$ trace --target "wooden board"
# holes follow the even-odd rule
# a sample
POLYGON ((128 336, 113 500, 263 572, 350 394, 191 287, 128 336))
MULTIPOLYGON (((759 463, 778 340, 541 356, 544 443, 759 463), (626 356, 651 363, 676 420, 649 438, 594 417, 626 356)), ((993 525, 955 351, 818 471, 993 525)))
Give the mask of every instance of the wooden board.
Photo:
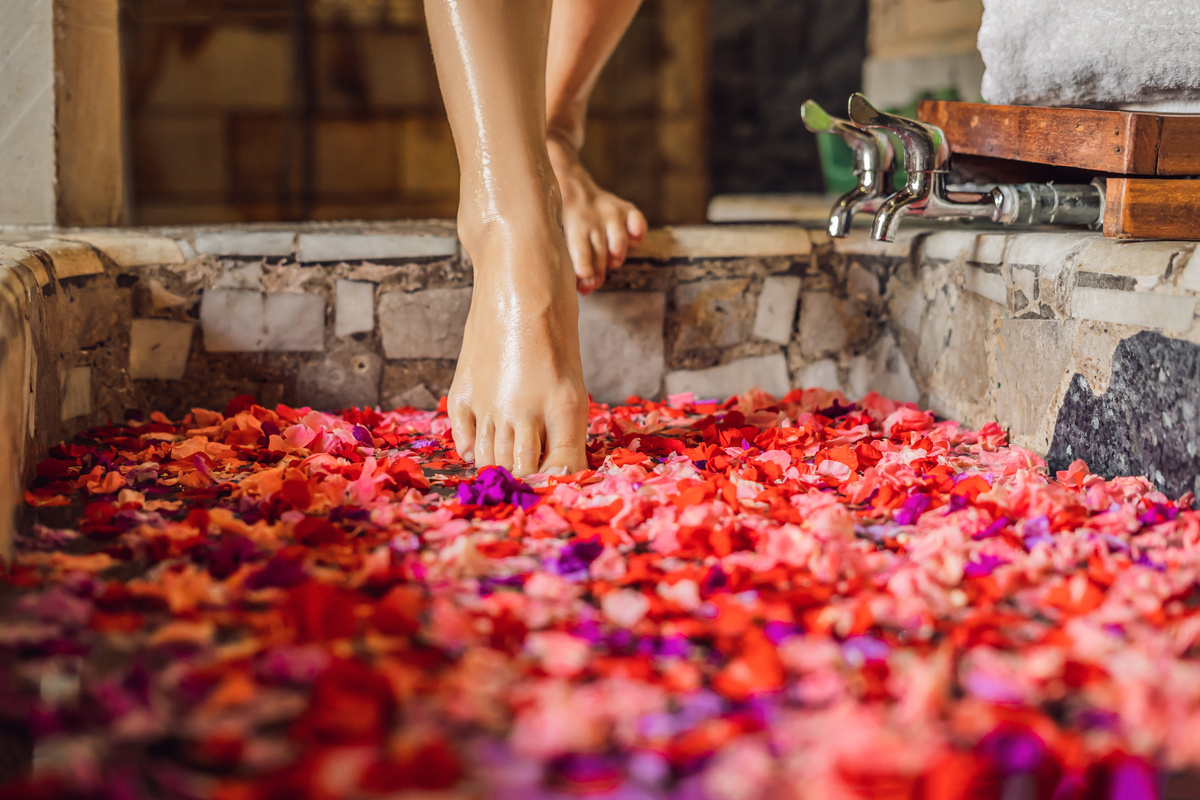
POLYGON ((953 153, 965 154, 1084 169, 1097 173, 1150 176, 1200 176, 1200 115, 1168 115, 1104 110, 991 105, 943 101, 925 101, 920 105, 918 118, 944 129, 953 153))
POLYGON ((1104 235, 1111 238, 1180 239, 1200 240, 1200 180, 1139 178, 1111 178, 1107 179, 1104 235))

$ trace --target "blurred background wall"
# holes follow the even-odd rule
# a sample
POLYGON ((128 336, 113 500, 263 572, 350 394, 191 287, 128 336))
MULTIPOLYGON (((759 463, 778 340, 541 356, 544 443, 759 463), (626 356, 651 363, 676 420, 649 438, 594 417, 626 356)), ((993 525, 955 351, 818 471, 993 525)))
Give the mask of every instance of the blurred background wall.
MULTIPOLYGON (((439 95, 420 0, 120 0, 129 206, 131 220, 139 224, 242 222, 297 219, 451 217, 456 210, 458 177, 454 149, 439 95)), ((885 94, 882 104, 896 107, 916 90, 979 81, 969 74, 981 0, 647 0, 606 71, 594 99, 583 158, 600 183, 639 205, 654 224, 701 222, 711 193, 822 191, 822 168, 815 140, 801 125, 799 107, 809 96, 837 112, 851 91, 867 88, 885 94)))

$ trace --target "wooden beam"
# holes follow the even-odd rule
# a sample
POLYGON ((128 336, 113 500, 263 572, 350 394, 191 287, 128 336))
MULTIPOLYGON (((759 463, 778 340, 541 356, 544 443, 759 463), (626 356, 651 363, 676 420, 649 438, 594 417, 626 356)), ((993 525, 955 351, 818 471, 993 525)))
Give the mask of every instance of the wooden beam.
POLYGON ((1135 238, 1187 240, 1200 240, 1200 179, 1109 178, 1107 182, 1104 233, 1105 237, 1127 239, 1135 238))
POLYGON ((945 130, 952 152, 1077 168, 1118 175, 1200 176, 1200 115, 1168 115, 1089 109, 1025 107, 939 101, 927 101, 921 104, 918 117, 945 130))
POLYGON ((54 0, 54 44, 56 123, 57 222, 62 226, 106 226, 122 224, 126 219, 123 156, 123 121, 118 14, 118 0, 54 0))

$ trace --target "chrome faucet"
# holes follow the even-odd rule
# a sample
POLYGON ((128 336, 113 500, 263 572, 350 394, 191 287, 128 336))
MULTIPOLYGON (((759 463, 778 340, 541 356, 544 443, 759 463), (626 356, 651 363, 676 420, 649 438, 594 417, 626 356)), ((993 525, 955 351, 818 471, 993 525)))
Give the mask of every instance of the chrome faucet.
POLYGON ((875 212, 883 198, 891 191, 895 154, 891 141, 882 133, 859 127, 846 120, 833 117, 814 101, 810 99, 802 106, 801 115, 806 128, 812 133, 830 133, 839 136, 850 146, 854 160, 854 172, 857 178, 857 186, 837 199, 829 216, 828 231, 831 236, 840 238, 847 235, 854 214, 860 211, 875 212))
MULTIPOLYGON (((854 93, 849 100, 849 120, 863 129, 892 132, 901 140, 908 177, 904 188, 885 199, 876 212, 871 235, 877 241, 894 241, 902 216, 909 215, 930 219, 988 219, 998 223, 1027 225, 1058 224, 1097 226, 1103 217, 1104 191, 1098 184, 1064 185, 1030 183, 1024 184, 1005 184, 988 187, 952 187, 947 185, 950 162, 950 148, 944 132, 936 126, 880 111, 860 93, 854 93)), ((831 213, 830 230, 834 227, 831 213)))

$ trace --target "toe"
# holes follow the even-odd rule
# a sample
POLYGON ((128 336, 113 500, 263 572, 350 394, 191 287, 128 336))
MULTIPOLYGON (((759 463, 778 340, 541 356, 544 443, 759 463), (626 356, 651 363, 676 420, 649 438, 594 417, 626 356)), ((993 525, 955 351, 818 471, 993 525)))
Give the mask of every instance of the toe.
POLYGON ((577 279, 577 285, 580 292, 587 295, 596 288, 595 274, 592 245, 590 240, 585 232, 573 231, 568 234, 568 249, 577 279))
POLYGON ((644 237, 648 229, 648 225, 644 216, 637 208, 631 208, 626 215, 626 228, 630 237, 633 242, 638 242, 644 237))
POLYGON ((541 463, 542 447, 541 427, 531 422, 518 424, 514 431, 515 435, 513 473, 518 477, 523 477, 537 471, 541 463))
POLYGON ((546 472, 557 470, 569 473, 577 472, 587 467, 586 452, 587 400, 585 395, 580 398, 572 398, 552 408, 546 419, 546 432, 547 436, 546 457, 539 471, 546 472))
POLYGON ((593 289, 597 289, 602 286, 606 277, 606 272, 609 259, 609 253, 605 233, 598 227, 589 232, 589 239, 591 247, 594 277, 593 284, 593 289))
POLYGON ((456 450, 462 459, 468 463, 474 461, 475 455, 476 428, 474 415, 467 404, 463 402, 454 402, 447 408, 452 427, 452 435, 456 450))
POLYGON ((627 256, 629 240, 629 234, 619 218, 614 217, 607 222, 606 231, 608 258, 608 270, 617 269, 623 264, 627 256))
POLYGON ((495 464, 511 472, 513 468, 513 456, 515 438, 513 428, 509 425, 502 423, 497 426, 494 439, 493 455, 495 464))
POLYGON ((490 418, 484 418, 477 429, 475 452, 476 457, 475 464, 478 468, 495 464, 495 436, 496 430, 495 426, 490 418))

